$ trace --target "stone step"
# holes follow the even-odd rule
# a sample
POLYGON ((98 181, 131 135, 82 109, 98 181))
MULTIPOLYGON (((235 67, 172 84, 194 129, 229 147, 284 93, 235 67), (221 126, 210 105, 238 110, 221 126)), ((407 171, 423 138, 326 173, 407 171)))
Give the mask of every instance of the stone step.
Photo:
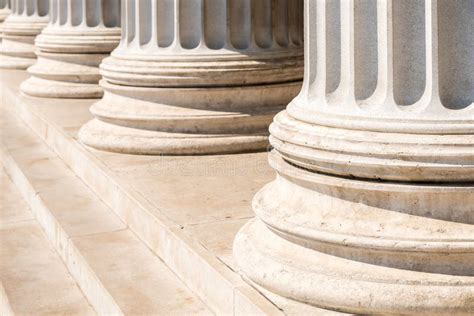
MULTIPOLYGON (((156 255, 217 315, 330 315, 339 314, 278 296, 250 284, 242 279, 235 267, 232 252, 232 245, 236 232, 254 215, 250 202, 257 190, 274 178, 274 173, 268 166, 266 153, 231 155, 187 156, 146 156, 111 153, 94 150, 77 141, 77 133, 80 127, 92 118, 89 108, 96 100, 75 100, 35 98, 26 97, 20 93, 18 87, 29 76, 21 71, 1 71, 0 78, 2 101, 0 105, 3 111, 17 117, 47 144, 60 158, 115 214, 156 255)), ((16 141, 13 137, 12 147, 16 141)))
POLYGON ((57 155, 17 118, 2 112, 0 120, 3 135, 1 151, 3 163, 7 172, 29 205, 49 240, 53 244, 70 273, 74 278, 96 312, 100 314, 213 314, 209 308, 187 288, 181 280, 127 228, 125 224, 70 170, 57 155))
POLYGON ((170 269, 217 314, 252 314, 281 315, 285 313, 301 314, 300 306, 305 314, 320 314, 320 309, 308 308, 304 305, 280 299, 277 304, 242 280, 239 274, 232 268, 232 243, 235 233, 253 214, 250 207, 250 200, 257 189, 267 181, 267 176, 274 177, 267 166, 265 153, 248 157, 240 155, 185 157, 166 157, 138 156, 101 153, 93 151, 76 141, 78 128, 92 118, 89 108, 95 100, 74 100, 35 98, 26 97, 19 92, 19 84, 29 76, 21 71, 0 71, 2 101, 0 105, 3 111, 17 117, 47 144, 75 174, 95 192, 100 198, 170 269), (200 169, 211 164, 220 168, 216 171, 220 176, 202 179, 187 170, 207 171, 200 169), (141 172, 135 172, 133 179, 126 178, 110 165, 113 161, 132 169, 140 167, 141 172), (247 175, 235 178, 234 167, 241 169, 247 175), (147 170, 143 170, 143 162, 152 159, 153 166, 147 170), (170 176, 164 178, 160 171, 169 170, 170 176), (260 161, 264 164, 263 169, 268 170, 262 178, 260 161), (141 180, 139 187, 135 185, 134 180, 141 180), (209 234, 209 229, 214 230, 215 234, 209 234), (108 156, 111 161, 103 161, 108 156), (202 235, 212 235, 210 239, 202 235), (212 201, 206 200, 209 195, 212 201))
POLYGON ((27 204, 3 169, 0 169, 0 203, 1 207, 0 218, 0 276, 1 280, 0 291, 0 315, 33 315, 52 314, 75 315, 95 315, 94 311, 48 240, 27 204))

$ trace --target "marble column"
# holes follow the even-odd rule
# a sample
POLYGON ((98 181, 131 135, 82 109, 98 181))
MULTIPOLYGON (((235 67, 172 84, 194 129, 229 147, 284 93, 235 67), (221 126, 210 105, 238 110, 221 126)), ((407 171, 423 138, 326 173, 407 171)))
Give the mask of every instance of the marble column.
MULTIPOLYGON (((11 12, 10 7, 10 1, 8 0, 0 0, 0 25, 1 25, 11 12)), ((0 31, 1 33, 1 29, 0 31)))
POLYGON ((36 47, 37 62, 27 70, 32 76, 21 85, 21 90, 27 94, 40 97, 73 98, 100 98, 103 93, 102 89, 98 84, 101 77, 99 73, 99 64, 118 44, 120 40, 120 0, 51 0, 51 18, 49 23, 37 38, 35 43, 36 47))
POLYGON ((34 63, 36 58, 34 51, 34 39, 48 23, 49 19, 49 0, 11 0, 11 14, 5 20, 1 26, 2 32, 1 36, 2 40, 0 47, 0 68, 15 69, 25 69, 34 63))
POLYGON ((103 150, 139 154, 200 154, 242 152, 266 149, 268 136, 267 128, 273 116, 299 92, 303 73, 303 0, 297 0, 124 0, 122 4, 122 37, 119 47, 101 64, 102 84, 105 92, 103 99, 92 106, 91 111, 96 118, 81 129, 79 136, 83 143, 103 150))
POLYGON ((305 0, 306 66, 302 92, 274 120, 270 128, 270 141, 274 148, 268 158, 277 175, 275 180, 263 188, 254 198, 253 207, 257 217, 242 228, 234 241, 234 256, 238 267, 247 280, 262 288, 302 303, 351 313, 374 314, 472 315, 474 306, 474 0, 417 0, 341 1, 305 0))

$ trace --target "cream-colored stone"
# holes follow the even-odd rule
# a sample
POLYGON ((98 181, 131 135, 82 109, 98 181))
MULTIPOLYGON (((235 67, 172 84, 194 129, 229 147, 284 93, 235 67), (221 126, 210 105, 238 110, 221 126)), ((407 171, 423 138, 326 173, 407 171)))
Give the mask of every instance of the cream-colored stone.
POLYGON ((0 214, 1 212, 0 220, 1 224, 6 223, 19 221, 32 219, 34 218, 30 211, 28 206, 25 202, 12 182, 6 171, 2 168, 0 171, 0 186, 2 189, 0 193, 0 199, 1 203, 0 214))
POLYGON ((2 297, 0 311, 8 311, 4 315, 18 314, 22 315, 31 314, 41 315, 48 314, 94 315, 95 313, 65 268, 61 260, 51 247, 41 229, 30 210, 9 178, 5 174, 2 178, 2 189, 9 193, 0 195, 0 203, 2 211, 0 215, 0 240, 1 244, 0 251, 0 275, 2 282, 2 297), (8 313, 9 308, 12 313, 8 313))
MULTIPOLYGON (((120 222, 84 184, 50 149, 29 131, 16 124, 15 127, 3 129, 6 134, 13 134, 27 136, 16 140, 14 145, 9 142, 3 145, 9 156, 13 157, 14 162, 22 172, 30 190, 35 190, 31 196, 39 197, 34 193, 38 192, 41 200, 41 207, 46 208, 60 224, 69 236, 88 235, 108 231, 113 231, 125 228, 124 224, 120 222)), ((2 195, 11 196, 7 185, 2 195)), ((15 123, 15 118, 8 116, 10 122, 15 123)), ((17 195, 11 198, 16 199, 17 195)))
POLYGON ((278 315, 282 316, 286 314, 281 310, 275 309, 267 299, 260 295, 255 295, 255 291, 247 286, 236 288, 235 293, 235 306, 233 315, 239 315, 243 316, 250 315, 278 315))
POLYGON ((270 128, 273 149, 268 158, 278 177, 261 190, 253 199, 253 208, 257 216, 238 233, 234 245, 235 260, 242 274, 252 282, 273 293, 314 306, 353 313, 376 314, 469 315, 474 311, 474 75, 472 25, 473 1, 388 1, 368 2, 346 1, 337 6, 327 1, 307 1, 306 6, 306 75, 300 95, 291 102, 286 110, 276 116, 270 128), (328 37, 328 29, 341 33, 337 36, 328 37))
POLYGON ((48 23, 49 17, 49 0, 33 0, 29 1, 17 0, 11 0, 11 13, 4 21, 1 26, 0 61, 0 68, 7 69, 25 69, 33 64, 36 58, 34 51, 34 39, 48 23))
POLYGON ((103 79, 100 84, 104 91, 104 97, 90 108, 95 119, 82 127, 79 137, 83 143, 96 148, 109 151, 138 154, 169 154, 178 155, 246 152, 263 150, 267 147, 268 125, 276 112, 297 94, 301 84, 303 63, 301 15, 303 11, 301 0, 279 2, 250 0, 243 3, 236 1, 144 1, 140 2, 123 0, 123 34, 120 44, 100 66, 103 79), (148 16, 142 12, 152 12, 148 16))
POLYGON ((28 200, 35 214, 49 238, 97 312, 119 314, 160 314, 164 313, 179 314, 212 314, 206 306, 193 294, 183 284, 164 263, 160 260, 127 229, 78 178, 72 175, 70 170, 56 158, 35 159, 36 147, 29 154, 22 152, 20 156, 7 152, 3 154, 3 160, 8 171, 20 186, 23 194, 34 197, 28 200), (31 194, 32 189, 36 194, 31 194), (26 179, 26 185, 22 178, 26 179))
POLYGON ((0 230, 0 239, 2 243, 0 254, 0 273, 5 292, 14 313, 23 315, 30 314, 47 314, 94 315, 94 312, 71 277, 68 273, 60 259, 48 243, 38 224, 29 220, 18 226, 0 230))
POLYGON ((235 269, 232 253, 232 242, 237 232, 248 220, 248 218, 235 220, 228 218, 230 219, 213 221, 188 225, 184 227, 183 231, 196 239, 219 258, 220 260, 233 269, 235 269))
POLYGON ((63 8, 60 0, 53 0, 51 4, 51 20, 36 39, 35 44, 38 58, 36 63, 27 70, 33 76, 21 84, 21 90, 27 94, 39 97, 64 98, 100 98, 103 93, 102 89, 98 86, 98 82, 101 77, 99 73, 99 63, 118 45, 120 38, 120 2, 116 0, 94 1, 77 0, 65 3, 67 7, 63 8))
POLYGON ((2 133, 1 144, 11 152, 13 152, 25 162, 31 162, 31 158, 28 156, 32 154, 39 159, 53 159, 58 156, 51 152, 47 145, 43 142, 38 142, 38 136, 30 131, 23 129, 24 123, 18 119, 11 119, 16 117, 11 112, 11 115, 4 114, 0 115, 0 119, 8 120, 8 124, 2 125, 2 133))
MULTIPOLYGON (((220 244, 227 252, 231 247, 231 235, 217 231, 214 236, 188 234, 178 223, 170 220, 168 215, 180 220, 188 228, 193 222, 196 226, 210 222, 224 222, 247 217, 252 213, 248 202, 260 185, 274 178, 266 162, 265 153, 233 156, 178 157, 179 173, 168 172, 165 177, 160 177, 160 165, 164 163, 173 165, 172 157, 166 157, 166 163, 158 157, 148 156, 125 155, 94 150, 83 146, 76 141, 74 117, 80 123, 88 113, 86 105, 92 101, 82 100, 35 99, 18 96, 18 84, 25 78, 25 74, 14 71, 8 76, 8 80, 2 79, 5 88, 3 110, 16 113, 55 150, 68 165, 128 226, 152 251, 162 259, 172 271, 217 314, 232 314, 236 306, 238 300, 255 306, 246 306, 244 310, 273 310, 276 314, 279 308, 240 279, 236 273, 220 260, 220 254, 212 249, 206 249, 205 245, 220 244), (193 181, 195 188, 201 180, 206 188, 201 190, 203 198, 190 193, 186 198, 178 201, 182 207, 172 207, 171 199, 166 203, 162 203, 161 198, 156 197, 152 190, 146 192, 147 186, 154 181, 148 179, 160 180, 162 188, 167 183, 169 189, 178 187, 187 181, 193 181), (211 194, 218 187, 221 192, 230 192, 232 185, 244 191, 240 194, 211 194), (145 182, 131 182, 130 171, 136 171, 145 182), (227 177, 235 180, 228 180, 228 188, 219 188, 219 181, 227 177), (226 211, 225 202, 233 207, 231 211, 226 211), (200 210, 207 210, 205 216, 199 217, 200 210), (197 166, 193 173, 186 165, 197 166), (67 113, 75 113, 66 120, 67 113), (247 288, 244 292, 237 289, 247 288), (155 171, 147 174, 147 170, 155 171), (261 300, 268 302, 264 305, 261 300), (212 165, 219 167, 212 169, 212 165), (179 212, 186 212, 184 216, 179 212)), ((104 291, 98 288, 93 274, 80 270, 72 274, 82 276, 84 281, 90 288, 89 292, 100 301, 104 291)), ((71 251, 71 262, 83 262, 77 251, 71 251)), ((107 305, 103 310, 115 310, 119 307, 107 305)), ((105 296, 102 302, 111 300, 105 296)), ((79 266, 70 264, 74 268, 79 266)))
POLYGON ((7 296, 6 295, 5 290, 3 286, 3 282, 0 282, 0 311, 1 315, 9 316, 13 316, 15 314, 14 313, 11 306, 7 296))
MULTIPOLYGON (((268 166, 265 153, 248 154, 190 157, 159 157, 142 165, 131 168, 124 166, 114 169, 121 178, 147 196, 150 201, 159 207, 168 218, 181 225, 192 225, 200 223, 210 223, 223 220, 230 221, 253 216, 250 204, 252 195, 262 185, 272 177, 271 170, 268 166), (177 188, 182 188, 183 192, 179 195, 174 194, 177 188)), ((109 159, 104 159, 105 163, 109 166, 109 159)), ((97 153, 98 157, 102 157, 102 153, 97 153)))
POLYGON ((212 314, 205 305, 190 292, 163 263, 155 256, 128 230, 123 230, 116 232, 92 235, 73 239, 74 244, 80 251, 82 255, 101 280, 103 284, 116 301, 125 315, 140 314, 156 314, 207 315, 212 314))
POLYGON ((244 279, 249 283, 260 293, 274 304, 284 311, 285 315, 292 316, 297 316, 301 315, 310 316, 344 316, 355 315, 332 310, 325 309, 287 298, 274 293, 254 283, 248 279, 244 279))
POLYGON ((29 207, 18 192, 8 176, 2 168, 0 176, 0 189, 1 187, 0 196, 0 229, 1 229, 11 223, 22 221, 30 220, 34 219, 33 214, 29 211, 29 207))

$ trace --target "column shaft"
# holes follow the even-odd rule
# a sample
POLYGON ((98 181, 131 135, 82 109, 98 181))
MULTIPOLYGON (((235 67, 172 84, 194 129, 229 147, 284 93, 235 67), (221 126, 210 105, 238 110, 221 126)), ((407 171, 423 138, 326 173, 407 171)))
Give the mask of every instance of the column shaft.
POLYGON ((239 232, 234 243, 234 253, 237 264, 246 278, 271 291, 307 304, 353 313, 370 314, 394 314, 467 315, 474 310, 474 42, 473 28, 474 1, 425 0, 421 1, 339 1, 307 0, 305 14, 306 73, 301 93, 274 120, 270 128, 270 142, 274 149, 270 155, 270 162, 278 177, 256 195, 253 204, 257 217, 239 232))
POLYGON ((177 154, 224 153, 265 149, 267 145, 267 128, 273 116, 287 102, 297 94, 303 73, 302 28, 303 2, 299 0, 265 1, 245 0, 214 1, 210 0, 174 1, 151 0, 139 1, 128 0, 122 2, 122 38, 120 44, 101 65, 101 72, 104 78, 101 84, 105 91, 104 98, 90 109, 96 119, 81 129, 80 138, 84 143, 102 149, 123 152, 145 154, 177 154))
POLYGON ((49 17, 49 0, 33 0, 29 1, 23 0, 11 0, 11 14, 7 17, 2 25, 2 35, 1 33, 2 42, 0 46, 0 68, 25 69, 34 63, 36 57, 34 53, 34 39, 47 24, 49 17))
POLYGON ((21 90, 30 95, 42 97, 81 98, 98 98, 102 96, 103 92, 98 83, 101 77, 99 73, 99 66, 101 62, 118 44, 120 40, 120 0, 95 0, 91 1, 81 0, 51 0, 51 18, 48 25, 36 39, 38 61, 27 70, 32 76, 21 85, 21 90))

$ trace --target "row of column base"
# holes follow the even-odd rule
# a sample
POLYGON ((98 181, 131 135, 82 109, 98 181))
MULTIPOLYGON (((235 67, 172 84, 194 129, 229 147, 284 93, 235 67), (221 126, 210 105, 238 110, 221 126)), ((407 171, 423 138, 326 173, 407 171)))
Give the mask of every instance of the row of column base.
MULTIPOLYGON (((303 73, 302 28, 297 30, 293 7, 302 9, 301 1, 268 5, 268 10, 275 6, 281 9, 291 6, 293 13, 281 21, 279 32, 286 32, 287 42, 270 38, 274 43, 268 47, 260 47, 261 43, 252 43, 248 48, 232 48, 228 38, 220 39, 226 41, 224 47, 214 48, 214 44, 203 41, 199 48, 193 50, 183 47, 185 39, 170 29, 169 33, 177 39, 168 47, 151 45, 158 42, 158 33, 151 33, 150 43, 144 43, 140 34, 128 31, 139 18, 138 13, 130 9, 135 3, 124 3, 126 22, 121 38, 116 10, 109 10, 100 18, 97 26, 91 28, 92 12, 73 10, 69 15, 59 9, 59 1, 51 1, 51 21, 36 38, 45 24, 38 25, 33 32, 34 17, 25 16, 16 11, 9 19, 17 19, 29 27, 26 44, 19 37, 11 40, 5 34, 0 68, 27 69, 31 77, 21 84, 20 90, 28 96, 50 98, 96 98, 101 99, 91 107, 91 111, 95 118, 81 129, 79 139, 85 144, 98 149, 124 153, 185 155, 192 154, 221 154, 260 151, 268 149, 268 126, 272 119, 300 90, 303 73), (112 57, 106 58, 113 49, 112 57)), ((240 8, 247 14, 263 9, 253 5, 240 8)), ((175 23, 186 24, 192 22, 177 16, 175 23)), ((91 9, 98 10, 110 4, 105 2, 91 9)), ((89 4, 79 0, 79 7, 88 8, 89 4)), ((137 3, 136 6, 145 8, 146 4, 137 3)), ((264 27, 271 29, 277 26, 270 24, 264 27)), ((146 18, 142 23, 150 27, 146 18)), ((257 32, 252 23, 251 32, 257 32)), ((7 21, 7 25, 14 25, 13 21, 7 21)), ((233 27, 246 27, 236 23, 233 27)), ((168 6, 162 10, 175 9, 168 6)))

